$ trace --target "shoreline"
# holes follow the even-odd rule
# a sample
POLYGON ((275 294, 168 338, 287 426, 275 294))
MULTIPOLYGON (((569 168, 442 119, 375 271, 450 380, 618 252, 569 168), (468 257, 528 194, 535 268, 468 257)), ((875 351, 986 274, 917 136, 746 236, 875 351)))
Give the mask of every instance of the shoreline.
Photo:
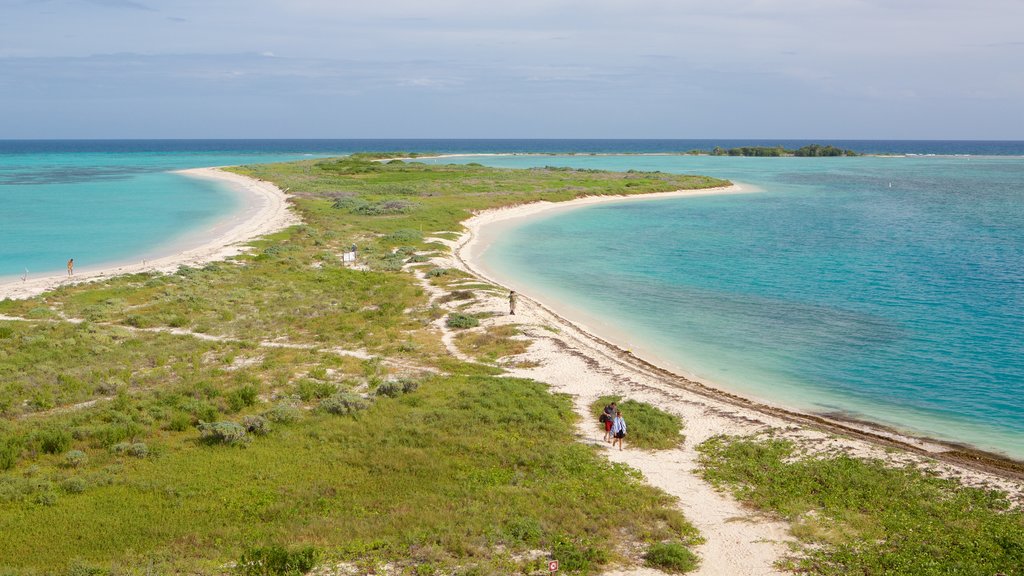
POLYGON ((76 269, 74 275, 69 277, 63 272, 23 280, 16 278, 0 282, 0 299, 26 299, 65 286, 108 279, 114 276, 147 272, 171 273, 181 266, 197 266, 235 256, 246 250, 245 243, 255 238, 281 230, 300 222, 299 217, 292 212, 288 204, 289 195, 270 182, 261 181, 224 171, 217 167, 178 170, 173 172, 188 177, 215 181, 225 185, 241 202, 241 208, 225 216, 204 229, 191 232, 169 243, 137 256, 133 261, 120 260, 76 269))
POLYGON ((453 245, 454 260, 468 271, 496 285, 517 290, 523 299, 542 310, 559 323, 579 332, 580 338, 591 340, 599 346, 608 348, 618 361, 653 375, 670 386, 763 415, 778 417, 789 423, 816 428, 853 437, 877 445, 901 448, 910 452, 1014 480, 1024 479, 1024 462, 1008 455, 953 441, 936 439, 901 431, 884 424, 837 413, 819 413, 799 410, 771 400, 734 392, 710 382, 696 378, 641 350, 636 355, 616 332, 614 326, 592 327, 592 317, 585 313, 575 313, 565 305, 539 300, 521 291, 514 283, 498 280, 480 257, 497 237, 523 220, 542 214, 549 215, 593 204, 719 194, 754 193, 757 189, 748 185, 736 184, 730 187, 692 191, 680 191, 632 196, 588 197, 565 202, 541 202, 484 211, 463 222, 466 231, 453 245))

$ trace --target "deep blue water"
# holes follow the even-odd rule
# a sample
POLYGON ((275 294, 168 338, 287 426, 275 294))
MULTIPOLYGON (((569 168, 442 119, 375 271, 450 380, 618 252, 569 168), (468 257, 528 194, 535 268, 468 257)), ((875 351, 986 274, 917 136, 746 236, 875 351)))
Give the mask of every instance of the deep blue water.
POLYGON ((717 146, 725 148, 744 146, 782 146, 793 149, 809 144, 828 144, 869 154, 1006 155, 1024 155, 1024 141, 969 141, 871 140, 663 139, 634 140, 618 139, 365 139, 321 140, 0 140, 0 155, 34 153, 98 153, 121 154, 160 153, 192 156, 200 160, 206 154, 270 154, 291 153, 340 154, 371 151, 392 151, 462 153, 658 153, 684 152, 695 149, 710 150, 717 146))
POLYGON ((680 370, 744 394, 816 412, 837 412, 887 424, 910 432, 969 443, 1023 458, 1024 448, 1024 157, 874 157, 833 159, 685 157, 514 157, 459 158, 508 168, 548 165, 708 174, 758 186, 761 193, 605 204, 534 219, 504 234, 484 256, 492 272, 526 292, 557 303, 596 329, 606 329, 628 347, 641 349, 680 370))

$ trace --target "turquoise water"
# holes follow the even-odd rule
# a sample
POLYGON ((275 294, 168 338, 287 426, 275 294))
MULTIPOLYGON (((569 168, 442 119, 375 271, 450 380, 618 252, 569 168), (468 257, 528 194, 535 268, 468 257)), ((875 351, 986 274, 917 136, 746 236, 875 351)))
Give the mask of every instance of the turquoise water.
POLYGON ((172 171, 186 168, 293 160, 309 157, 299 152, 266 152, 239 150, 201 152, 173 149, 158 151, 38 151, 0 152, 0 280, 18 278, 27 270, 30 277, 63 271, 68 258, 74 258, 78 270, 112 263, 142 259, 198 230, 203 229, 241 208, 240 199, 222 184, 183 176, 172 171))
POLYGON ((551 165, 621 170, 632 169, 705 174, 755 185, 763 191, 752 194, 601 204, 534 219, 502 235, 483 257, 492 272, 544 300, 558 301, 623 334, 627 345, 642 349, 681 370, 734 391, 802 409, 857 417, 1024 458, 1024 157, 866 157, 833 159, 693 157, 515 157, 462 158, 457 161, 512 167, 551 165))

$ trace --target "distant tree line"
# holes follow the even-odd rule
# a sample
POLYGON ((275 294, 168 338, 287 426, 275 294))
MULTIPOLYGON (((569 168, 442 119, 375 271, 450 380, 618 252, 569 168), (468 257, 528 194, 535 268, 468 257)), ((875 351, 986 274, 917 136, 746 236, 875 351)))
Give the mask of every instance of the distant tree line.
POLYGON ((860 154, 854 151, 840 148, 830 145, 811 144, 795 150, 786 149, 780 145, 772 147, 764 146, 748 146, 731 148, 727 149, 717 146, 709 152, 698 150, 691 150, 688 154, 709 154, 713 156, 742 156, 765 157, 781 157, 785 156, 814 157, 860 156, 860 154))

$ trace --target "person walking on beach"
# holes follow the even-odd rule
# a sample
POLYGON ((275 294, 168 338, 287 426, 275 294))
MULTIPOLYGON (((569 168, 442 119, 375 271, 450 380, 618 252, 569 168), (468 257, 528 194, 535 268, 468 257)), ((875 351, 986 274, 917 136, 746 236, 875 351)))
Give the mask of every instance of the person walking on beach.
POLYGON ((67 272, 69 277, 73 275, 74 259, 72 258, 67 261, 67 272))
POLYGON ((613 421, 611 430, 613 438, 612 445, 614 447, 617 441, 621 452, 623 439, 626 435, 626 424, 622 416, 620 411, 616 410, 615 417, 613 421))
POLYGON ((612 402, 604 407, 603 411, 600 418, 600 422, 604 425, 605 432, 604 433, 603 441, 610 442, 612 441, 612 437, 611 430, 617 408, 616 402, 612 402))
POLYGON ((508 299, 509 303, 509 315, 515 315, 515 309, 517 301, 517 295, 515 291, 510 291, 508 299))

